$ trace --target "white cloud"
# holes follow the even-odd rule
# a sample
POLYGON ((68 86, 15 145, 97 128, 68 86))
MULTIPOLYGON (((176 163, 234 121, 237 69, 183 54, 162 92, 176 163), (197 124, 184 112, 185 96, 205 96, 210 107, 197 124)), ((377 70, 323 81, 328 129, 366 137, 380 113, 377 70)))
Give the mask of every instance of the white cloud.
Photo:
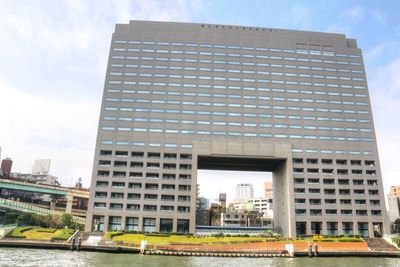
POLYGON ((41 158, 53 158, 52 174, 62 176, 62 182, 70 182, 67 180, 82 175, 87 181, 90 177, 91 164, 93 156, 100 103, 99 99, 84 99, 67 101, 63 99, 49 97, 45 95, 32 95, 21 91, 1 81, 0 82, 2 104, 0 105, 1 123, 0 138, 3 149, 3 156, 11 156, 14 161, 13 171, 30 171, 34 159, 41 158))
POLYGON ((27 172, 31 170, 34 159, 41 158, 52 158, 51 173, 60 177, 65 185, 70 185, 72 179, 82 176, 86 186, 90 182, 93 157, 101 99, 102 86, 106 66, 111 35, 116 23, 127 23, 133 19, 154 20, 172 20, 179 21, 190 20, 193 12, 202 12, 203 0, 189 1, 180 0, 164 1, 160 0, 144 1, 111 1, 105 0, 89 1, 67 0, 65 1, 17 1, 1 2, 0 31, 0 110, 0 145, 3 149, 3 156, 11 156, 14 161, 13 170, 27 172))
POLYGON ((386 193, 388 190, 390 185, 399 185, 400 183, 399 177, 400 169, 398 162, 398 154, 400 150, 400 63, 400 59, 395 59, 386 65, 381 67, 369 70, 369 74, 370 80, 369 84, 376 131, 383 179, 386 193))
POLYGON ((362 8, 358 5, 348 9, 343 10, 340 15, 342 18, 351 20, 352 21, 361 21, 364 17, 364 12, 362 8))
POLYGON ((284 24, 288 24, 291 25, 297 29, 306 29, 310 30, 310 29, 312 25, 312 18, 313 18, 311 9, 307 6, 301 3, 296 3, 298 4, 293 5, 286 16, 283 17, 284 23, 284 24))

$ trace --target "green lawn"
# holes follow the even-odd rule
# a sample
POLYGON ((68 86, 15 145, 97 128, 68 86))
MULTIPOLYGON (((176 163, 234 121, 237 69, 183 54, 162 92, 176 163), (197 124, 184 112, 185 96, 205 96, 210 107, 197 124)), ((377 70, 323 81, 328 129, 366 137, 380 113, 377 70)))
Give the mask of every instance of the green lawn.
POLYGON ((220 237, 222 238, 214 237, 197 237, 181 235, 159 236, 154 235, 134 234, 130 234, 128 233, 120 235, 115 236, 111 238, 110 237, 114 232, 109 232, 105 234, 105 239, 111 239, 114 241, 119 241, 125 243, 133 243, 138 244, 142 240, 146 240, 150 244, 166 245, 172 243, 196 244, 207 243, 218 243, 241 242, 252 242, 271 241, 275 241, 275 238, 257 237, 220 237))
MULTIPOLYGON (((139 234, 116 232, 107 232, 104 237, 105 240, 112 240, 117 242, 121 242, 127 244, 139 244, 141 240, 145 240, 151 245, 167 245, 171 243, 194 244, 211 243, 254 242, 286 242, 289 240, 283 240, 274 238, 260 237, 234 237, 236 236, 228 237, 197 237, 181 235, 151 235, 139 234)), ((343 237, 341 238, 321 238, 317 240, 310 238, 299 240, 290 240, 290 242, 302 241, 321 242, 362 242, 363 240, 359 238, 351 237, 343 237)))
POLYGON ((12 238, 22 238, 32 240, 42 240, 46 241, 55 240, 66 240, 76 231, 73 229, 54 229, 50 228, 28 227, 18 227, 14 229, 13 230, 13 231, 8 234, 7 237, 12 238))

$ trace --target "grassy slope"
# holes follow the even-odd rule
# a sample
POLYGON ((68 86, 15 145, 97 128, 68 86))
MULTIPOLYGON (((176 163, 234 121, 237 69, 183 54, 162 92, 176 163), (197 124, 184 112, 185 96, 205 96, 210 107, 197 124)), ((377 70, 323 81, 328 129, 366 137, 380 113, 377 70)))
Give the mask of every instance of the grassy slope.
POLYGON ((172 243, 183 243, 187 244, 189 243, 193 244, 208 243, 223 243, 234 242, 266 241, 268 238, 258 237, 246 237, 248 238, 240 237, 225 237, 221 238, 213 237, 204 237, 198 238, 186 236, 176 235, 172 235, 168 237, 164 236, 149 236, 142 234, 123 234, 125 235, 116 236, 111 239, 114 241, 121 241, 125 243, 140 243, 141 240, 147 240, 148 244, 155 244, 164 245, 172 243))
MULTIPOLYGON (((160 236, 156 236, 140 234, 123 234, 115 236, 110 238, 110 234, 113 232, 109 232, 105 234, 105 239, 112 239, 114 241, 126 243, 132 243, 139 244, 141 240, 146 240, 148 244, 167 245, 171 243, 197 244, 206 243, 219 243, 242 242, 250 242, 281 241, 286 242, 289 240, 276 240, 275 238, 257 237, 224 237, 220 238, 214 237, 193 237, 181 235, 160 236)), ((362 242, 362 239, 356 238, 348 238, 345 237, 341 238, 327 238, 318 240, 314 240, 312 238, 300 240, 290 240, 291 242, 302 241, 325 242, 362 242)))
POLYGON ((27 228, 25 227, 17 227, 11 232, 6 236, 11 238, 16 237, 21 237, 21 235, 23 235, 25 239, 30 239, 39 240, 50 241, 51 239, 66 240, 74 233, 74 229, 60 229, 60 230, 44 228, 33 228, 29 230, 21 232, 21 229, 27 228))

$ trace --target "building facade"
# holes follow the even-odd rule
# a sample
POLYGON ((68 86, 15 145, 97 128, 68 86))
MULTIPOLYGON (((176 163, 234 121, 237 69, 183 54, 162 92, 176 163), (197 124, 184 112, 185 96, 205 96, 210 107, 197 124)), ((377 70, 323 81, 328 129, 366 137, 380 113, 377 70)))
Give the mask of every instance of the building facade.
POLYGON ((235 202, 239 202, 248 200, 249 199, 254 198, 254 189, 253 184, 245 183, 241 183, 236 185, 236 189, 235 202))
POLYGON ((97 137, 87 223, 87 230, 103 231, 117 229, 165 232, 195 232, 197 169, 208 169, 264 171, 273 172, 274 225, 286 236, 310 234, 357 234, 371 236, 378 232, 388 231, 388 226, 376 140, 362 54, 355 40, 339 34, 224 25, 131 21, 129 24, 117 24, 112 37, 97 137))
POLYGON ((273 197, 273 187, 272 182, 264 182, 264 197, 267 198, 272 199, 273 197))

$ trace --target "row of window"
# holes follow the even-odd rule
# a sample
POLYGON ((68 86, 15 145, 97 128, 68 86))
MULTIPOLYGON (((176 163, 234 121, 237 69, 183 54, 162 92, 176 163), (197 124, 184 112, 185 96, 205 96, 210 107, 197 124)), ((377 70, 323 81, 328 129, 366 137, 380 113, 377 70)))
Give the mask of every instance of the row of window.
MULTIPOLYGON (((258 123, 249 122, 231 121, 227 122, 223 121, 194 120, 163 119, 161 118, 153 118, 133 117, 135 118, 125 117, 106 116, 102 119, 106 121, 111 121, 115 120, 128 122, 147 123, 147 122, 161 124, 166 124, 197 125, 197 127, 204 125, 211 125, 217 127, 221 126, 244 127, 271 128, 300 129, 316 131, 335 131, 343 133, 344 132, 354 132, 369 133, 373 131, 369 128, 343 127, 317 126, 309 125, 282 124, 258 123)), ((142 132, 148 130, 142 130, 142 128, 121 127, 107 126, 102 126, 102 130, 109 131, 133 131, 142 132)), ((162 132, 161 128, 149 128, 148 131, 151 132, 162 132)), ((180 133, 176 130, 168 133, 180 133)))
MULTIPOLYGON (((159 211, 164 212, 171 212, 186 213, 190 213, 190 207, 186 206, 177 206, 175 209, 175 206, 169 205, 160 205, 158 208, 157 205, 150 205, 130 204, 126 204, 126 210, 129 211, 148 211, 155 212, 159 211)), ((124 204, 120 203, 110 203, 108 207, 108 209, 113 210, 123 210, 124 208, 124 204)), ((103 202, 94 202, 94 208, 97 209, 107 209, 107 203, 103 202)))
MULTIPOLYGON (((164 153, 162 154, 158 152, 147 152, 147 153, 140 151, 133 151, 130 153, 131 157, 138 158, 142 158, 146 157, 152 159, 160 159, 161 157, 165 159, 177 159, 179 154, 179 159, 184 160, 191 160, 193 155, 189 154, 184 154, 168 153, 164 153)), ((114 155, 112 150, 100 150, 99 155, 102 156, 113 156, 113 155, 117 157, 128 157, 129 153, 128 151, 122 151, 120 150, 114 151, 114 155)))
MULTIPOLYGON (((199 106, 197 107, 205 106, 237 108, 258 109, 263 109, 288 110, 318 112, 343 113, 352 114, 369 114, 368 110, 351 110, 319 108, 310 107, 288 106, 281 106, 277 105, 271 106, 261 105, 261 103, 257 104, 247 104, 237 103, 218 102, 196 101, 165 100, 161 99, 155 99, 151 100, 147 99, 121 98, 105 98, 106 102, 111 102, 136 103, 155 104, 182 105, 199 106)), ((317 103, 318 99, 299 99, 295 98, 273 97, 262 97, 269 100, 277 101, 311 103, 317 103)), ((356 102, 346 101, 348 102, 337 101, 329 100, 331 101, 323 100, 327 103, 324 104, 347 105, 368 106, 368 103, 364 102, 356 102)), ((126 112, 129 109, 133 110, 133 108, 127 108, 126 112)), ((146 108, 145 106, 140 108, 146 108)))
MULTIPOLYGON (((339 202, 340 205, 367 205, 367 200, 363 199, 355 199, 354 201, 350 199, 340 199, 339 202)), ((320 199, 309 199, 308 202, 309 205, 320 205, 322 204, 322 200, 320 199)), ((295 200, 295 204, 302 205, 306 205, 307 203, 306 199, 302 198, 296 198, 295 200)), ((336 205, 337 203, 336 199, 325 199, 324 202, 325 205, 336 205)), ((372 206, 380 206, 380 200, 369 200, 369 205, 372 206)))
MULTIPOLYGON (((148 162, 144 164, 143 162, 139 162, 131 161, 129 165, 130 168, 140 168, 157 169, 161 169, 159 168, 173 170, 177 169, 184 170, 191 170, 191 164, 185 164, 165 163, 161 164, 158 162, 148 162)), ((127 168, 128 166, 128 162, 126 161, 114 161, 114 163, 112 166, 110 160, 99 160, 99 166, 102 167, 112 167, 110 166, 121 168, 127 168)))
MULTIPOLYGON (((194 145, 190 144, 186 144, 166 143, 163 144, 159 143, 148 143, 140 141, 135 141, 131 143, 127 141, 100 140, 102 145, 115 145, 128 146, 130 145, 134 147, 157 147, 162 148, 160 147, 171 148, 192 149, 194 145)), ((374 155, 374 151, 344 150, 333 150, 321 149, 309 148, 305 149, 301 148, 293 148, 292 151, 294 153, 301 153, 318 154, 316 153, 325 154, 337 154, 344 155, 342 154, 359 155, 374 155)))
POLYGON ((305 163, 310 164, 315 164, 322 163, 320 164, 332 165, 335 161, 336 165, 348 165, 348 163, 353 166, 359 166, 363 165, 364 162, 364 166, 372 167, 376 165, 374 160, 357 160, 337 159, 336 160, 330 159, 326 159, 310 158, 306 158, 304 161, 303 158, 293 158, 292 161, 295 164, 301 164, 305 163))
MULTIPOLYGON (((166 67, 165 62, 177 63, 175 62, 194 63, 217 64, 226 66, 226 70, 234 66, 251 66, 248 68, 261 67, 266 67, 286 69, 314 70, 321 71, 328 69, 331 71, 338 71, 342 73, 355 73, 359 74, 364 73, 359 69, 341 69, 339 65, 360 66, 362 65, 359 63, 342 61, 326 60, 321 60, 315 59, 309 60, 304 58, 300 58, 291 60, 293 58, 271 57, 264 57, 282 62, 282 60, 296 61, 303 62, 319 63, 323 64, 331 64, 329 68, 323 67, 314 67, 303 65, 287 65, 272 63, 266 63, 265 59, 258 61, 239 61, 219 60, 211 58, 205 59, 201 59, 182 57, 148 57, 113 55, 111 64, 112 68, 122 63, 117 63, 114 61, 123 60, 127 60, 153 62, 161 65, 153 65, 156 66, 160 66, 159 69, 166 67), (333 65, 337 65, 339 69, 332 67, 333 65)), ((150 69, 154 67, 152 65, 125 64, 125 67, 132 68, 137 68, 137 67, 150 69)))
MULTIPOLYGON (((364 81, 364 78, 329 75, 313 74, 288 72, 284 71, 282 72, 272 71, 248 70, 213 68, 180 67, 168 66, 158 66, 157 64, 156 69, 175 70, 183 69, 185 70, 211 72, 207 74, 187 73, 183 74, 175 72, 165 73, 153 73, 147 72, 147 73, 137 70, 137 72, 130 72, 115 71, 108 72, 110 76, 142 77, 150 77, 166 79, 166 78, 177 79, 185 79, 192 80, 190 79, 208 80, 223 81, 230 80, 235 81, 254 82, 256 81, 255 77, 260 79, 265 77, 265 75, 276 76, 280 76, 304 78, 304 80, 317 79, 337 80, 348 81, 364 81), (231 72, 236 74, 240 73, 245 74, 242 76, 232 76, 231 72), (227 72, 227 76, 223 74, 227 72), (216 76, 221 75, 223 76, 216 76)), ((153 69, 152 65, 119 64, 110 64, 114 68, 134 68, 131 70, 140 69, 153 69)), ((292 67, 292 69, 297 66, 290 66, 286 65, 286 68, 292 67)), ((274 65, 278 67, 283 65, 274 65)))
MULTIPOLYGON (((303 55, 306 54, 319 56, 317 55, 332 57, 334 56, 342 58, 349 58, 351 59, 360 58, 360 55, 355 54, 351 54, 335 53, 331 51, 322 51, 315 49, 281 49, 275 48, 257 47, 234 45, 210 44, 185 43, 179 42, 160 42, 150 41, 128 40, 114 40, 114 43, 120 45, 128 44, 131 45, 137 45, 152 46, 157 45, 163 47, 167 46, 188 47, 196 47, 208 49, 229 49, 247 51, 259 51, 263 52, 268 51, 274 53, 278 53, 299 54, 303 55)), ((143 51, 146 52, 155 52, 150 50, 151 51, 143 51)), ((123 48, 123 46, 120 47, 123 48)))
MULTIPOLYGON (((297 236, 307 235, 312 234, 312 235, 317 234, 326 234, 336 236, 340 233, 338 232, 339 226, 338 228, 339 222, 326 222, 326 232, 322 232, 323 227, 323 223, 314 221, 310 222, 311 232, 308 232, 307 227, 307 222, 302 222, 296 221, 296 232, 297 236)), ((357 230, 358 230, 357 234, 363 237, 369 237, 369 222, 357 222, 357 230)), ((353 222, 341 222, 341 234, 348 235, 353 235, 355 228, 353 222)), ((376 223, 373 223, 374 226, 377 225, 376 223)), ((382 223, 377 223, 380 224, 382 223)))
MULTIPOLYGON (((132 231, 156 232, 156 223, 157 219, 155 218, 125 217, 125 229, 122 228, 122 216, 108 216, 108 226, 109 227, 105 228, 105 216, 93 215, 93 225, 96 231, 104 231, 107 229, 110 231, 117 231, 121 230, 132 231), (139 229, 139 220, 143 221, 142 222, 142 227, 143 228, 139 229)), ((173 219, 159 218, 159 228, 158 232, 165 233, 173 231, 173 225, 176 224, 176 232, 184 233, 189 231, 189 226, 190 222, 186 219, 173 219)))
POLYGON ((325 174, 329 174, 334 175, 332 174, 343 175, 347 175, 351 173, 353 175, 361 175, 365 174, 366 175, 375 176, 376 174, 376 170, 372 169, 368 169, 363 171, 362 169, 352 169, 350 173, 348 169, 337 169, 335 173, 335 170, 331 168, 325 168, 321 169, 317 168, 300 168, 296 167, 292 169, 295 174, 302 174, 306 173, 311 174, 320 174, 318 173, 325 174))
MULTIPOLYGON (((203 115, 239 117, 256 118, 269 118, 278 119, 301 120, 306 120, 311 121, 315 120, 320 121, 346 122, 355 123, 357 122, 362 123, 370 123, 369 119, 346 118, 328 117, 303 116, 295 115, 276 114, 258 113, 247 113, 235 112, 213 111, 203 111, 168 109, 154 109, 140 108, 136 108, 132 110, 135 112, 155 113, 182 114, 192 114, 203 115)), ((142 118, 108 116, 104 116, 103 119, 105 121, 129 121, 143 122, 142 118)), ((164 121, 167 123, 178 123, 178 120, 174 119, 169 119, 164 121)), ((153 121, 157 119, 156 117, 152 122, 160 123, 160 121, 153 121)), ((260 127, 271 127, 266 124, 260 127)), ((124 108, 124 111, 129 109, 131 108, 124 108)), ((106 107, 107 111, 110 111, 109 108, 106 107)), ((230 125, 233 126, 242 126, 240 125, 230 125)))
MULTIPOLYGON (((308 178, 307 181, 308 184, 320 184, 322 179, 323 185, 331 185, 335 184, 344 185, 350 185, 350 179, 345 179, 341 178, 336 180, 335 179, 325 178, 324 179, 316 178, 308 178)), ((367 179, 369 180, 361 179, 352 179, 352 184, 354 185, 361 186, 365 185, 372 186, 377 186, 379 182, 375 179, 367 179)), ((305 178, 294 178, 294 184, 305 184, 305 178)))
POLYGON ((299 148, 292 148, 292 153, 301 153, 318 154, 316 153, 325 154, 332 154, 343 155, 347 154, 352 155, 361 155, 361 154, 370 156, 374 155, 374 152, 372 151, 366 151, 352 150, 346 151, 348 150, 334 150, 324 149, 306 148, 307 149, 299 148))
MULTIPOLYGON (((175 199, 179 202, 190 202, 191 198, 190 196, 183 195, 179 195, 175 198, 175 195, 160 195, 160 196, 156 194, 143 194, 143 198, 142 199, 142 194, 138 193, 127 193, 126 196, 128 200, 152 200, 171 201, 175 201, 175 199)), ((95 198, 107 198, 109 195, 112 200, 113 199, 122 199, 126 198, 124 193, 116 192, 112 192, 108 195, 108 192, 100 191, 96 191, 95 194, 95 198)))
MULTIPOLYGON (((241 82, 246 83, 257 83, 270 84, 268 83, 276 84, 299 85, 313 87, 323 87, 336 88, 351 89, 355 89, 360 90, 365 89, 365 86, 353 85, 347 84, 325 83, 299 82, 295 81, 281 80, 255 79, 249 79, 233 78, 229 77, 231 78, 226 78, 227 81, 241 82)), ((108 83, 110 85, 122 85, 120 84, 128 85, 151 86, 171 86, 170 83, 159 82, 143 81, 139 81, 137 82, 133 81, 119 80, 115 79, 113 80, 109 80, 108 83)), ((174 83, 180 87, 194 88, 199 86, 199 84, 187 83, 179 84, 181 83, 174 83)), ((222 85, 209 85, 215 89, 227 89, 228 86, 222 85)), ((253 88, 255 87, 249 86, 245 86, 249 88, 253 88)))
MULTIPOLYGON (((323 192, 324 195, 336 195, 336 191, 338 191, 338 195, 352 195, 350 194, 358 195, 366 195, 366 192, 368 192, 368 195, 373 196, 379 196, 379 190, 377 189, 371 189, 366 191, 365 189, 352 189, 354 190, 346 189, 337 189, 339 190, 333 189, 324 189, 323 192)), ((307 193, 310 194, 321 194, 322 191, 321 188, 309 188, 307 193)), ((304 188, 294 188, 294 193, 297 194, 306 194, 306 189, 304 188)))
MULTIPOLYGON (((231 94, 226 94, 214 92, 211 85, 206 85, 209 87, 199 83, 198 87, 203 89, 199 89, 198 93, 185 89, 184 92, 168 90, 161 91, 155 90, 148 90, 144 87, 136 90, 126 89, 108 88, 107 93, 121 93, 125 94, 148 95, 150 94, 155 95, 164 95, 176 97, 179 96, 186 96, 191 98, 196 96, 201 97, 208 97, 224 99, 236 99, 253 100, 257 99, 264 100, 269 100, 272 98, 262 98, 264 93, 269 95, 272 93, 281 94, 292 94, 313 95, 326 95, 330 97, 340 96, 341 97, 351 97, 366 98, 367 94, 355 94, 344 92, 340 93, 335 91, 322 91, 310 90, 288 89, 277 88, 255 87, 227 86, 227 89, 234 90, 240 90, 241 92, 252 91, 258 91, 259 96, 255 96, 253 92, 251 95, 231 94)), ((345 101, 343 103, 335 102, 316 102, 323 104, 325 103, 349 105, 355 105, 345 101)), ((175 87, 179 87, 180 84, 172 83, 168 83, 168 86, 175 87)))
MULTIPOLYGON (((229 131, 230 132, 220 131, 196 130, 184 129, 180 130, 171 128, 167 129, 155 128, 138 128, 120 127, 104 126, 101 130, 110 131, 139 132, 143 133, 147 132, 152 133, 165 133, 174 134, 197 135, 204 135, 227 136, 238 137, 243 136, 248 137, 275 138, 298 139, 312 140, 331 141, 338 141, 361 142, 373 142, 373 138, 367 138, 336 136, 319 136, 313 135, 291 134, 279 134, 265 133, 247 132, 241 133, 243 132, 229 131)), ((116 144, 119 145, 129 145, 129 141, 117 141, 116 144)))
POLYGON ((142 186, 142 183, 138 182, 131 182, 127 183, 123 182, 113 182, 109 183, 109 181, 99 180, 100 181, 96 181, 96 187, 100 188, 104 188, 109 186, 111 184, 111 188, 124 189, 126 188, 126 185, 128 185, 128 189, 136 189, 155 190, 159 190, 157 189, 166 190, 171 190, 173 191, 177 189, 179 191, 191 191, 191 187, 190 185, 176 184, 167 184, 149 183, 145 183, 144 189, 142 186))
MULTIPOLYGON (((368 215, 375 216, 382 216, 382 211, 380 210, 371 210, 369 214, 367 210, 355 210, 355 214, 352 209, 341 209, 339 214, 337 209, 326 209, 325 211, 324 209, 324 215, 330 215, 334 216, 338 215, 347 216, 353 216, 353 213, 357 216, 370 216, 368 215)), ((306 209, 295 209, 295 214, 299 216, 309 215, 310 216, 321 216, 323 215, 323 211, 320 209, 310 209, 308 215, 306 209)))

